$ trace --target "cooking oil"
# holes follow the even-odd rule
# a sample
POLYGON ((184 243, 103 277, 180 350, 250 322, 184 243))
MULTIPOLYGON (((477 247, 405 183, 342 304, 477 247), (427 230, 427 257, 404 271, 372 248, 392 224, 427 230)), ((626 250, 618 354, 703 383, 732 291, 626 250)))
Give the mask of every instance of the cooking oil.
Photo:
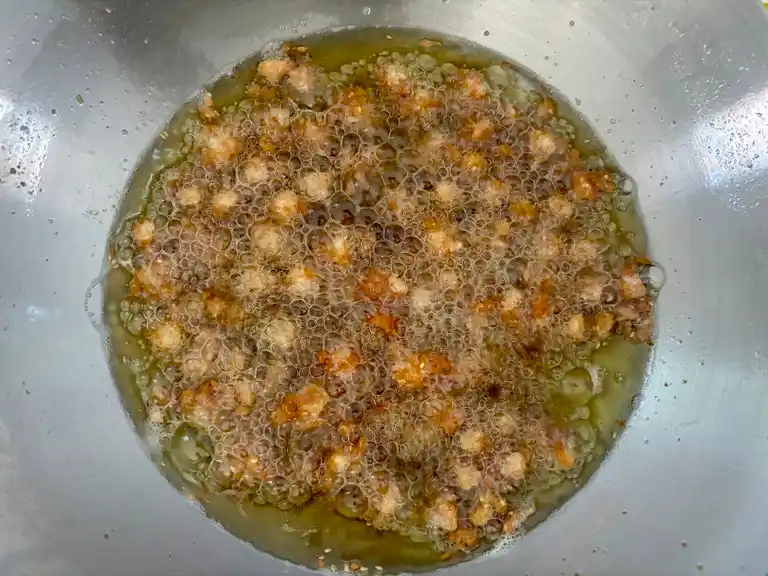
MULTIPOLYGON (((166 477, 182 492, 199 502, 211 518, 242 539, 275 556, 310 567, 381 566, 393 571, 432 569, 468 558, 463 554, 447 555, 427 542, 417 542, 393 532, 379 530, 359 520, 350 520, 337 513, 332 505, 320 499, 300 508, 283 510, 267 505, 259 505, 233 494, 211 492, 190 481, 174 463, 149 421, 141 392, 154 368, 151 351, 145 339, 127 329, 124 319, 130 315, 131 273, 111 263, 105 281, 105 314, 110 333, 110 363, 125 406, 140 433, 152 448, 152 457, 166 477)), ((593 354, 561 369, 563 379, 581 377, 593 390, 584 401, 566 393, 552 395, 547 410, 563 423, 576 427, 583 442, 593 447, 589 460, 579 476, 556 475, 543 479, 534 494, 537 512, 526 521, 527 530, 544 519, 590 477, 628 419, 632 398, 640 391, 650 347, 614 335, 593 354)), ((510 64, 497 54, 463 40, 414 29, 365 28, 329 32, 292 40, 291 44, 307 47, 314 63, 328 73, 343 73, 350 62, 371 63, 378 55, 428 53, 438 64, 487 70, 496 64, 514 72, 515 81, 505 88, 511 100, 529 98, 531 93, 554 99, 558 116, 572 134, 572 144, 586 157, 613 170, 617 168, 587 124, 563 98, 522 67, 510 64)), ((194 101, 181 108, 145 154, 135 170, 118 213, 110 251, 110 263, 121 249, 119 241, 128 221, 143 213, 160 172, 184 161, 183 142, 192 117, 197 113, 194 101)), ((246 89, 262 56, 277 51, 277 47, 272 47, 236 66, 232 72, 205 86, 219 107, 233 106, 246 96, 246 89)), ((627 250, 641 255, 645 249, 644 230, 632 197, 619 199, 611 215, 627 250)))

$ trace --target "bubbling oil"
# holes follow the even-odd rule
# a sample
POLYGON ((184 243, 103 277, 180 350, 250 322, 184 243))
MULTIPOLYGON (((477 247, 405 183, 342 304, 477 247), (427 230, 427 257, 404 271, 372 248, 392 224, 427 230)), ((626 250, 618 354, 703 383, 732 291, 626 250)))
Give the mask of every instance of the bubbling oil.
POLYGON ((622 176, 594 144, 597 140, 565 103, 529 74, 475 45, 417 30, 365 29, 314 35, 264 52, 245 62, 178 113, 135 171, 110 243, 105 312, 110 331, 112 369, 125 404, 165 475, 234 534, 281 558, 314 567, 420 570, 459 561, 519 534, 547 516, 586 480, 611 446, 642 380, 651 337, 654 288, 645 277, 644 234, 622 176))

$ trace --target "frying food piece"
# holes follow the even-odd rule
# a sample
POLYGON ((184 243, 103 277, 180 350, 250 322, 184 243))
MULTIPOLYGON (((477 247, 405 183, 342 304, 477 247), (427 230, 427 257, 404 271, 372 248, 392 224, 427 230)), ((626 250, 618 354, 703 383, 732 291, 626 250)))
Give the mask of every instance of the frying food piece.
POLYGON ((395 336, 398 332, 398 320, 395 316, 388 314, 377 313, 367 317, 365 322, 382 331, 386 336, 395 336))
POLYGON ((427 511, 427 525, 436 528, 449 532, 455 531, 458 527, 457 508, 455 504, 449 501, 439 500, 427 511))
POLYGON ((156 349, 164 351, 176 351, 181 347, 183 339, 183 333, 182 329, 178 324, 166 322, 154 329, 150 336, 150 340, 152 344, 156 349))
POLYGON ((269 166, 265 160, 259 157, 253 157, 248 159, 240 166, 239 175, 240 178, 244 183, 253 186, 268 181, 270 174, 269 166))
POLYGON ((340 377, 349 376, 356 370, 360 362, 360 357, 358 352, 353 348, 346 345, 340 344, 329 351, 324 349, 319 352, 316 359, 328 375, 340 377))
POLYGON ((214 195, 211 201, 211 209, 213 214, 218 217, 223 217, 229 214, 236 206, 239 200, 238 194, 233 189, 223 189, 214 195))
POLYGON ((150 220, 137 220, 131 228, 131 233, 134 240, 141 248, 149 244, 153 239, 155 231, 155 226, 150 220))
POLYGON ((261 61, 258 66, 258 73, 264 77, 270 82, 274 84, 278 83, 288 74, 295 69, 295 63, 291 60, 287 58, 278 58, 274 59, 269 59, 261 61))
POLYGON ((287 395, 276 411, 271 416, 272 425, 279 426, 288 422, 299 420, 304 425, 310 425, 315 423, 328 401, 329 397, 326 391, 315 384, 309 384, 295 394, 287 395))

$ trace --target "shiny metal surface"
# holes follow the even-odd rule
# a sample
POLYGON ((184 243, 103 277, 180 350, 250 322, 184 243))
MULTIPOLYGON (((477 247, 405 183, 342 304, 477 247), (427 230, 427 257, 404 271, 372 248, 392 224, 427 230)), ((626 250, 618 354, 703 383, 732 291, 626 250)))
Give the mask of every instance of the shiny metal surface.
POLYGON ((553 517, 501 554, 449 570, 446 574, 616 575, 765 574, 768 570, 768 501, 763 494, 768 481, 767 377, 768 309, 765 305, 768 172, 768 18, 760 1, 538 0, 503 1, 413 0, 362 3, 349 0, 283 0, 276 2, 177 0, 5 0, 0 7, 0 364, 0 573, 4 576, 196 575, 297 574, 305 571, 266 556, 219 529, 173 490, 143 452, 111 383, 99 333, 91 326, 84 307, 85 291, 101 270, 104 245, 120 194, 136 158, 178 105, 205 81, 268 41, 333 26, 370 24, 413 25, 462 36, 496 50, 536 72, 576 104, 637 184, 654 258, 664 267, 668 279, 660 301, 658 342, 644 395, 617 449, 586 488, 553 517))

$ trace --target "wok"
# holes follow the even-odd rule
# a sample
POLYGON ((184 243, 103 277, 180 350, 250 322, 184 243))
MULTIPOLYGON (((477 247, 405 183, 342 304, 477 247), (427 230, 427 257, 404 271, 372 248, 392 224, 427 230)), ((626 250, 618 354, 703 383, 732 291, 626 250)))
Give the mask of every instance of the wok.
POLYGON ((105 245, 120 198, 136 159, 176 108, 207 80, 270 41, 338 26, 416 26, 475 41, 532 70, 569 99, 596 131, 623 170, 634 177, 654 259, 666 272, 666 284, 658 301, 658 337, 642 394, 622 438, 592 480, 558 512, 502 553, 450 568, 445 574, 615 575, 764 574, 768 571, 768 497, 768 439, 766 355, 768 348, 768 309, 765 305, 768 169, 768 14, 761 2, 708 0, 528 0, 475 2, 459 0, 283 0, 279 2, 236 0, 5 0, 0 7, 0 459, 0 573, 4 576, 196 575, 299 574, 307 572, 246 545, 216 525, 175 491, 150 462, 121 406, 101 344, 98 294, 87 300, 86 292, 102 270, 105 245))

